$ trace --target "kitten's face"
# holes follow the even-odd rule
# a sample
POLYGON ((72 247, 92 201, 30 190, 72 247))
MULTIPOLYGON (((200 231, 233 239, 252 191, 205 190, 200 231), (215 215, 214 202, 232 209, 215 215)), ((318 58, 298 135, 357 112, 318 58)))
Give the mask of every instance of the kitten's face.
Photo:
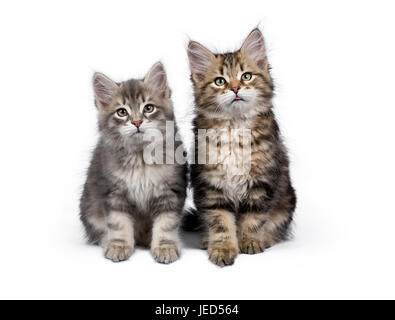
POLYGON ((150 136, 160 131, 164 137, 166 126, 166 121, 172 121, 174 118, 170 96, 170 91, 167 85, 166 76, 162 65, 159 63, 154 65, 144 80, 131 80, 117 84, 102 74, 95 74, 94 79, 94 86, 96 97, 96 101, 99 111, 99 127, 103 136, 114 143, 118 143, 136 147, 141 147, 150 141, 144 141, 144 135, 150 136))
POLYGON ((265 52, 263 37, 259 30, 254 30, 247 39, 240 50, 234 53, 220 54, 214 54, 196 42, 191 42, 188 49, 188 53, 192 75, 192 79, 194 84, 198 107, 204 111, 215 114, 227 114, 240 115, 245 114, 261 105, 265 105, 271 98, 273 94, 273 87, 265 52))

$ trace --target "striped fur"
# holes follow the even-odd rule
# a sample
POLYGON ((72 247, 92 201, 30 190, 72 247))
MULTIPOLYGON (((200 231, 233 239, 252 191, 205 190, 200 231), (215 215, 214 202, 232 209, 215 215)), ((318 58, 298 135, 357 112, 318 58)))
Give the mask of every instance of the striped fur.
MULTIPOLYGON (((155 64, 144 80, 133 80, 117 83, 100 74, 94 75, 94 86, 99 117, 100 138, 92 159, 80 204, 80 214, 89 242, 103 247, 105 257, 115 262, 128 259, 137 245, 149 247, 155 260, 161 263, 170 263, 178 259, 180 252, 178 233, 182 211, 186 195, 186 165, 174 164, 149 164, 144 161, 143 153, 148 142, 143 139, 143 133, 153 129, 160 130, 165 137, 166 121, 175 120, 163 66, 159 64, 155 64), (143 113, 144 107, 148 104, 155 105, 155 110, 151 113, 143 113), (127 115, 120 117, 117 113, 120 108, 126 109, 127 115), (133 125, 134 120, 142 122, 139 129, 133 125)), ((181 146, 180 141, 174 141, 175 147, 181 146)), ((163 149, 165 160, 167 150, 163 149)))
POLYGON ((272 108, 272 101, 274 88, 267 59, 263 36, 259 30, 255 28, 245 41, 241 49, 233 53, 215 54, 196 42, 190 42, 188 52, 195 98, 196 116, 194 120, 195 144, 195 163, 191 169, 191 179, 194 192, 194 200, 198 211, 205 223, 206 233, 202 241, 202 247, 208 249, 209 257, 212 262, 220 266, 232 265, 238 253, 256 254, 286 238, 296 204, 296 196, 290 180, 288 158, 272 108), (231 137, 224 144, 220 144, 220 137, 216 140, 206 143, 216 147, 232 150, 216 164, 202 164, 198 162, 198 155, 202 152, 198 142, 198 129, 225 130, 225 134, 230 134, 231 130, 240 128, 251 129, 251 167, 241 174, 236 172, 233 164, 240 160, 243 144, 231 137), (227 82, 221 86, 215 85, 219 76, 227 82), (243 79, 243 73, 251 73, 251 80, 243 79), (241 99, 235 99, 240 95, 241 99))

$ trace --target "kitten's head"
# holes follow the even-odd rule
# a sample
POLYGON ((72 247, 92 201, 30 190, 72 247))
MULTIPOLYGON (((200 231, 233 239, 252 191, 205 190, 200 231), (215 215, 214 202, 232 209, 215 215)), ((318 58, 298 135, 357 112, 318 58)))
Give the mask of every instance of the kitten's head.
POLYGON ((149 142, 143 140, 144 134, 149 134, 158 130, 164 135, 166 126, 166 121, 173 121, 174 117, 170 95, 170 90, 168 86, 165 70, 162 64, 158 61, 141 81, 134 79, 119 83, 115 82, 103 74, 99 73, 95 73, 93 80, 93 84, 95 95, 95 100, 99 113, 99 127, 100 131, 107 142, 113 143, 121 146, 126 145, 131 147, 140 148, 149 142))
POLYGON ((214 116, 219 114, 224 115, 240 115, 247 114, 252 110, 270 106, 270 101, 273 95, 273 85, 269 70, 270 68, 268 63, 263 35, 258 29, 254 29, 249 35, 240 49, 236 52, 223 54, 215 54, 210 51, 197 42, 191 41, 188 47, 188 54, 197 105, 199 109, 214 116))

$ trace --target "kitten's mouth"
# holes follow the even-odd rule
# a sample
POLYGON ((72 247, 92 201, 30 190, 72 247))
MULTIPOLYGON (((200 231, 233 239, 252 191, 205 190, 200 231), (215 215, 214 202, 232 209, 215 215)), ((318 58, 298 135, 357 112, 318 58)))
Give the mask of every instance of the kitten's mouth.
POLYGON ((141 130, 137 130, 137 131, 133 133, 130 135, 131 137, 143 134, 145 133, 141 130))
POLYGON ((244 100, 240 97, 238 96, 237 95, 233 101, 234 102, 238 101, 242 101, 244 100))

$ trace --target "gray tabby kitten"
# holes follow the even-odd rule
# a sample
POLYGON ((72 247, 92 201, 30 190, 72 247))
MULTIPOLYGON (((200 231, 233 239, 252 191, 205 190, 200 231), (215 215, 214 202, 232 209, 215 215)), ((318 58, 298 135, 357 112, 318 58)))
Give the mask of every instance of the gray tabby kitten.
MULTIPOLYGON (((80 216, 85 228, 89 242, 103 247, 105 257, 115 262, 127 260, 132 254, 136 245, 150 247, 154 259, 160 263, 171 263, 179 258, 180 252, 178 233, 181 217, 186 195, 186 166, 178 164, 148 164, 144 159, 144 151, 150 142, 144 140, 144 135, 158 130, 166 137, 166 121, 175 121, 166 74, 162 63, 156 63, 142 80, 133 80, 117 83, 100 73, 95 74, 93 80, 96 106, 98 110, 100 138, 93 155, 80 204, 80 216)), ((175 147, 172 152, 183 145, 172 137, 175 147)), ((164 160, 169 151, 162 147, 164 160)))

